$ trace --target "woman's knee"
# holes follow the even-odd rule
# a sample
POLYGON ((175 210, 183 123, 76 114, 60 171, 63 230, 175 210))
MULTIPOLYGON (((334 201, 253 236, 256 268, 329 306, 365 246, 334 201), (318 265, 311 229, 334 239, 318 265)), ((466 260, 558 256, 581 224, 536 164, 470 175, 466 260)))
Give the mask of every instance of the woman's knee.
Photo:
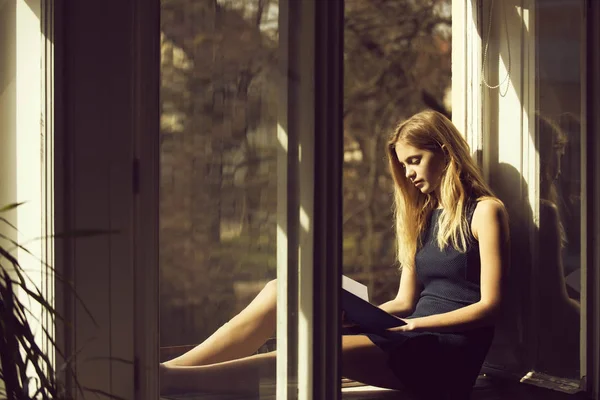
POLYGON ((278 280, 274 279, 265 284, 265 286, 262 291, 264 293, 262 293, 267 302, 274 308, 276 307, 277 285, 277 281, 278 280))
POLYGON ((277 280, 276 278, 269 281, 265 284, 265 288, 269 288, 267 289, 272 290, 276 291, 277 285, 277 280))
POLYGON ((250 307, 257 311, 253 318, 255 323, 262 326, 267 326, 274 325, 276 321, 276 312, 277 302, 276 300, 277 284, 275 279, 266 283, 261 291, 250 307))
POLYGON ((264 287, 263 290, 266 294, 275 299, 277 292, 277 279, 274 279, 267 282, 264 287))

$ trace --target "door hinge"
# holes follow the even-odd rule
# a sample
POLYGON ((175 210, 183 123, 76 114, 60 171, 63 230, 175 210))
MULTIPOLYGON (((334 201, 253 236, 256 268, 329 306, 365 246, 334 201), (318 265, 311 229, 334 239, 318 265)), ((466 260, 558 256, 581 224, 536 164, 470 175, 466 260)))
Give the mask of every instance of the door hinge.
POLYGON ((133 192, 135 195, 139 194, 140 190, 140 162, 138 158, 133 159, 132 174, 132 186, 133 192))

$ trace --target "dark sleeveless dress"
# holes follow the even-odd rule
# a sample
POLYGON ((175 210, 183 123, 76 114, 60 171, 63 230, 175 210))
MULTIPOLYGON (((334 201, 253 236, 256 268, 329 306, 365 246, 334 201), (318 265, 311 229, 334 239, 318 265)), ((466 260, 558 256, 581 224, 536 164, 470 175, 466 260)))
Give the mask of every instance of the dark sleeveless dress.
MULTIPOLYGON (((448 399, 457 400, 468 399, 493 338, 495 328, 491 326, 464 331, 438 333, 434 332, 383 332, 366 334, 372 341, 389 355, 389 365, 401 382, 416 398, 431 399, 448 399)), ((450 246, 443 250, 439 249, 436 242, 438 219, 442 210, 433 210, 422 238, 422 245, 416 254, 415 263, 417 277, 423 288, 414 312, 409 318, 414 318, 449 312, 480 301, 480 262, 479 245, 471 233, 470 243, 466 252, 462 253, 450 246)), ((477 201, 472 201, 467 206, 466 215, 470 226, 477 201)))

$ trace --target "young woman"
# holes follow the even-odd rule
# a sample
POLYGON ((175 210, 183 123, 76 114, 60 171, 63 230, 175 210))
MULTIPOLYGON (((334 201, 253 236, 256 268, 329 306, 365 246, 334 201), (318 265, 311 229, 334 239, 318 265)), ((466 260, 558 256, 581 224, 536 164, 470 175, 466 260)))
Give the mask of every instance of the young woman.
MULTIPOLYGON (((459 399, 468 397, 492 340, 494 328, 494 318, 501 304, 503 276, 507 268, 509 243, 507 217, 503 204, 494 197, 471 157, 467 144, 450 120, 435 111, 424 111, 401 123, 392 135, 387 147, 390 168, 395 184, 395 213, 397 237, 397 252, 401 275, 397 297, 379 306, 405 321, 406 325, 378 334, 344 335, 342 339, 342 373, 345 377, 375 386, 408 390, 418 397, 459 399)), ((275 377, 275 352, 253 355, 262 343, 274 334, 276 321, 276 296, 275 283, 271 281, 245 309, 193 350, 160 366, 162 393, 224 390, 246 391, 255 390, 260 379, 275 377)))

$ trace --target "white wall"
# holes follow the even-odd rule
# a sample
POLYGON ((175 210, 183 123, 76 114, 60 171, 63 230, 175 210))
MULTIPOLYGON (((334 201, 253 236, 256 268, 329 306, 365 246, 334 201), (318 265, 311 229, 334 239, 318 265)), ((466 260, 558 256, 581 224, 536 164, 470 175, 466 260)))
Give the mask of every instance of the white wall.
POLYGON ((16 158, 16 89, 17 85, 16 78, 16 1, 1 1, 0 6, 0 144, 0 190, 0 206, 16 201, 16 176, 15 172, 16 158))
MULTIPOLYGON (((33 284, 43 291, 48 280, 45 269, 41 261, 43 240, 31 240, 46 236, 43 226, 47 216, 42 213, 43 204, 42 181, 43 161, 44 157, 42 143, 42 104, 46 100, 42 98, 41 37, 41 25, 39 17, 41 6, 41 0, 16 0, 16 156, 15 172, 16 178, 16 201, 24 203, 17 210, 17 225, 19 229, 18 240, 20 244, 24 244, 28 251, 22 249, 18 250, 18 258, 21 265, 27 272, 33 284)), ((39 304, 32 301, 29 308, 35 316, 43 317, 42 310, 39 304)), ((35 335, 41 343, 44 339, 41 327, 36 327, 35 335)))
MULTIPOLYGON (((53 264, 42 250, 46 245, 44 240, 36 239, 52 233, 46 229, 53 213, 46 202, 46 190, 53 185, 51 176, 46 176, 46 164, 49 158, 44 144, 51 129, 47 124, 43 112, 47 100, 42 91, 45 80, 45 71, 42 66, 43 50, 41 15, 41 0, 6 0, 0 2, 0 144, 0 206, 18 202, 25 203, 6 216, 18 229, 18 233, 4 225, 0 229, 29 250, 18 249, 13 252, 30 279, 30 284, 37 286, 52 301, 53 277, 48 275, 42 261, 53 264)), ((21 297, 33 317, 29 322, 42 349, 47 349, 48 344, 39 321, 45 321, 40 305, 23 294, 21 297)), ((47 326, 51 332, 53 327, 47 326)))
MULTIPOLYGON (((14 202, 16 195, 16 177, 14 173, 14 167, 16 160, 16 84, 16 71, 15 64, 16 42, 15 38, 16 24, 15 15, 16 11, 14 2, 1 0, 0 5, 0 145, 0 206, 14 202)), ((0 224, 0 233, 11 236, 14 232, 3 224, 0 224)), ((14 222, 17 214, 4 215, 14 222)), ((1 241, 1 245, 6 246, 6 241, 1 241)), ((4 383, 0 380, 0 390, 4 383)))

